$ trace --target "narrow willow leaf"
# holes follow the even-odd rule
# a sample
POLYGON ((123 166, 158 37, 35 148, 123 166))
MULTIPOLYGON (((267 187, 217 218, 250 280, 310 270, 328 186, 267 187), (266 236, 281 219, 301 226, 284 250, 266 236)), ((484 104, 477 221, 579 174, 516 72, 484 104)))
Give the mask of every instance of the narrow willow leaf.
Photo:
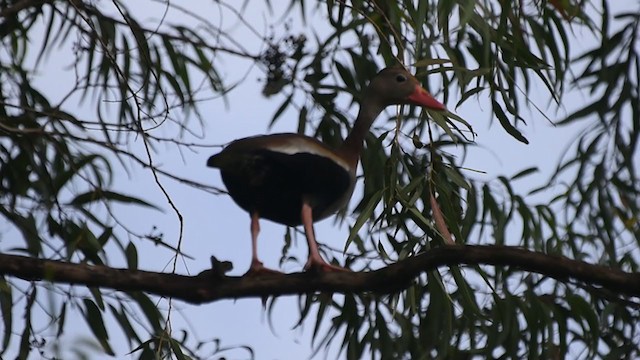
POLYGON ((14 303, 13 302, 12 286, 6 280, 4 276, 0 276, 0 308, 2 315, 2 319, 4 326, 4 331, 2 343, 2 348, 0 351, 0 355, 4 353, 7 349, 10 342, 12 336, 13 326, 13 320, 12 311, 14 303))
POLYGON ((598 317, 593 308, 582 296, 575 294, 571 294, 566 297, 566 302, 570 305, 571 312, 575 319, 582 327, 584 331, 584 335, 588 336, 585 340, 590 339, 592 342, 591 346, 596 346, 599 337, 600 327, 598 317), (583 326, 585 325, 581 320, 586 321, 587 326, 583 326))
POLYGON ((478 206, 475 187, 471 187, 467 193, 466 198, 466 208, 462 219, 460 225, 460 231, 462 238, 458 240, 463 243, 467 243, 468 237, 472 230, 477 224, 478 206))
POLYGON ((300 110, 299 112, 298 121, 297 133, 300 134, 305 134, 306 126, 308 121, 307 117, 308 113, 307 107, 303 106, 300 110))
POLYGON ((474 88, 464 92, 461 97, 457 104, 456 103, 455 108, 457 108, 465 102, 471 97, 478 94, 487 88, 483 87, 476 87, 474 88))
POLYGON ((437 229, 414 205, 404 203, 403 205, 408 208, 411 219, 421 229, 426 232, 431 231, 429 230, 435 231, 439 233, 439 229, 437 229))
POLYGON ((354 78, 349 69, 345 66, 339 62, 336 61, 335 64, 337 70, 346 87, 351 89, 355 89, 356 87, 354 78))
POLYGON ((166 71, 161 71, 161 73, 160 73, 163 77, 169 84, 173 90, 174 94, 176 94, 179 98, 182 103, 186 102, 186 98, 183 92, 182 88, 173 74, 173 73, 166 71))
POLYGON ((130 346, 134 343, 139 343, 140 339, 130 322, 129 317, 125 309, 121 306, 120 311, 110 304, 108 304, 112 314, 113 314, 120 327, 126 336, 130 346))
POLYGON ((23 217, 17 214, 8 212, 4 207, 0 207, 0 212, 4 215, 11 221, 12 221, 22 234, 24 239, 26 242, 26 251, 31 255, 36 257, 41 254, 43 240, 39 235, 40 233, 37 226, 35 217, 31 213, 27 217, 23 217))
POLYGON ((103 249, 106 244, 107 244, 108 240, 112 238, 113 234, 113 228, 111 227, 106 227, 102 234, 97 238, 98 248, 103 249))
POLYGON ((429 58, 427 59, 423 59, 419 60, 411 65, 417 68, 420 67, 424 67, 432 65, 440 65, 444 64, 451 63, 451 59, 440 59, 436 58, 436 59, 429 58))
POLYGON ((87 287, 94 299, 95 299, 95 303, 98 307, 101 312, 105 310, 105 303, 103 299, 102 294, 99 288, 95 287, 87 287))
POLYGON ((289 106, 292 102, 293 98, 293 94, 290 94, 285 100, 276 111, 273 116, 268 126, 270 128, 272 127, 279 118, 289 106))
POLYGON ((575 111, 564 119, 558 122, 557 125, 565 125, 573 122, 577 120, 585 118, 595 113, 595 114, 606 111, 607 107, 606 103, 598 101, 591 104, 587 105, 580 109, 575 111))
POLYGON ((160 210, 160 208, 141 199, 119 193, 110 191, 97 189, 78 195, 72 200, 69 203, 69 205, 78 206, 82 206, 96 201, 105 200, 127 203, 149 207, 160 210))
POLYGON ((56 333, 56 337, 58 337, 62 336, 65 328, 67 310, 67 306, 68 302, 62 302, 61 307, 61 309, 59 313, 57 321, 58 329, 56 333))
POLYGON ((387 359, 392 358, 393 350, 393 341, 389 335, 389 331, 385 317, 379 309, 376 309, 375 322, 375 328, 377 331, 379 343, 378 348, 382 357, 387 359))
POLYGON ((526 144, 529 144, 529 141, 523 136, 521 132, 514 127, 509 121, 501 106, 495 101, 493 101, 493 107, 494 113, 498 119, 502 127, 512 136, 516 139, 526 144))
POLYGON ((376 207, 381 200, 385 189, 380 189, 371 196, 368 202, 359 215, 355 223, 351 229, 349 236, 346 242, 344 247, 343 252, 346 252, 349 246, 357 236, 358 232, 362 227, 370 218, 373 214, 376 207))
POLYGON ((438 112, 430 112, 432 118, 437 125, 444 130, 447 135, 453 140, 456 141, 457 137, 456 137, 447 123, 447 122, 444 116, 438 112))
POLYGON ((470 190, 470 185, 465 179, 463 176, 461 176, 459 172, 453 169, 448 166, 444 166, 443 169, 447 177, 453 182, 460 187, 465 189, 466 190, 470 190))
POLYGON ((162 317, 158 309, 154 303, 149 297, 149 296, 141 292, 128 292, 129 296, 136 302, 143 312, 154 332, 158 332, 162 331, 161 321, 162 323, 162 317))
POLYGON ((455 120, 466 126, 469 131, 473 132, 473 129, 471 125, 465 120, 461 117, 456 114, 451 112, 447 110, 445 114, 448 118, 455 120))
POLYGON ((319 303, 314 328, 312 334, 312 339, 314 342, 319 333, 320 327, 324 318, 327 309, 329 304, 332 300, 330 295, 327 297, 319 296, 319 303))
POLYGON ((511 177, 510 180, 516 180, 520 178, 525 177, 531 174, 539 172, 539 171, 538 167, 533 166, 535 167, 530 167, 519 172, 511 177))
POLYGON ((49 18, 47 22, 45 34, 44 34, 41 47, 36 59, 35 64, 36 69, 41 61, 46 51, 50 49, 48 45, 49 45, 49 41, 51 37, 53 25, 54 25, 55 14, 54 10, 49 13, 49 18))
POLYGON ((28 359, 32 348, 30 342, 32 334, 31 329, 32 331, 32 313, 33 305, 36 299, 37 295, 37 288, 33 287, 27 296, 27 302, 25 308, 24 316, 25 322, 24 328, 21 336, 19 349, 19 353, 16 359, 28 359))
POLYGON ((465 279, 459 266, 451 266, 450 270, 458 289, 462 296, 462 303, 464 311, 472 314, 477 317, 484 318, 486 317, 481 310, 478 305, 473 290, 465 279))
POLYGON ((138 256, 136 247, 133 242, 129 242, 127 246, 125 251, 126 255, 127 263, 128 268, 132 270, 138 269, 138 256))
POLYGON ((85 307, 85 311, 84 316, 97 341, 99 342, 105 352, 110 355, 115 355, 109 343, 109 339, 108 335, 101 312, 94 302, 89 299, 83 299, 85 307))
POLYGON ((181 360, 188 360, 193 359, 190 357, 185 355, 183 351, 182 352, 182 347, 180 343, 176 340, 172 338, 168 339, 171 348, 176 359, 181 360))

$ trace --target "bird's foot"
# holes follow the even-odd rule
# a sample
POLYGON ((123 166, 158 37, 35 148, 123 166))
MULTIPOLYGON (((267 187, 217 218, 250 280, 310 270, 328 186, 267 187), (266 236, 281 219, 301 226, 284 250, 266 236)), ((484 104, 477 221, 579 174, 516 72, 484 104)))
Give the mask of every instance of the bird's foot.
POLYGON ((243 276, 252 276, 275 275, 282 275, 283 273, 279 271, 271 269, 268 268, 263 265, 263 263, 257 260, 253 260, 249 269, 243 276))
POLYGON ((304 271, 309 272, 320 273, 325 272, 353 272, 350 269, 330 264, 320 258, 321 259, 310 257, 304 267, 304 271))

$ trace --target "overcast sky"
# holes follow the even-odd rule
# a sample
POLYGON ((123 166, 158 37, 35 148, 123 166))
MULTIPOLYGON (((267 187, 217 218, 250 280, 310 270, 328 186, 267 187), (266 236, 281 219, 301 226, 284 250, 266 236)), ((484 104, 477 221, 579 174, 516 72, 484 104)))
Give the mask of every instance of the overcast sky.
MULTIPOLYGON (((194 307, 175 300, 172 322, 174 331, 187 327, 202 341, 220 338, 222 346, 246 345, 253 348, 257 359, 302 359, 314 355, 309 342, 314 323, 308 321, 300 329, 293 329, 298 319, 297 297, 278 298, 270 325, 259 299, 224 301, 194 307)), ((179 264, 178 272, 196 274, 209 266, 209 256, 214 255, 219 259, 232 261, 234 265, 233 275, 240 275, 248 269, 250 256, 249 216, 227 196, 213 196, 168 180, 162 180, 185 219, 183 251, 195 258, 179 264)), ((529 166, 538 165, 546 171, 532 179, 546 179, 567 147, 567 141, 578 129, 556 129, 540 115, 532 113, 528 126, 522 130, 531 143, 526 146, 505 133, 499 125, 490 126, 490 100, 480 97, 479 102, 469 101, 460 109, 451 109, 472 124, 477 134, 478 146, 472 149, 465 163, 466 167, 486 172, 486 176, 475 173, 474 178, 488 180, 500 175, 511 175, 529 166)), ((268 99, 261 96, 262 84, 257 81, 264 75, 254 67, 244 82, 228 94, 228 106, 219 98, 200 104, 208 119, 204 144, 223 144, 237 138, 270 132, 295 132, 298 115, 289 111, 271 131, 267 128, 270 118, 283 100, 279 97, 268 99)), ((117 205, 118 215, 137 231, 145 234, 155 225, 168 243, 177 244, 178 222, 147 171, 138 169, 129 174, 121 172, 115 182, 115 189, 139 196, 168 210, 161 212, 117 205)), ((206 158, 218 151, 213 149, 180 154, 171 146, 161 147, 155 159, 164 168, 195 180, 222 187, 219 171, 205 167, 206 158)), ((47 94, 55 93, 64 84, 73 84, 73 71, 60 71, 69 65, 69 49, 53 52, 38 81, 47 94)), ((259 245, 261 258, 267 267, 278 268, 286 227, 263 220, 259 245)), ((162 248, 139 244, 140 269, 167 272, 170 268, 171 254, 162 248)), ((354 224, 350 217, 342 227, 335 225, 331 218, 316 224, 317 240, 341 249, 349 233, 347 225, 354 224)), ((263 42, 227 14, 222 17, 224 29, 232 32, 234 37, 253 53, 259 52, 263 42)), ((310 11, 306 27, 294 18, 291 25, 304 30, 309 37, 327 30, 322 26, 327 17, 322 6, 321 11, 310 11)), ((229 81, 239 80, 250 68, 249 63, 229 57, 218 70, 229 81)), ((258 28, 269 31, 269 22, 273 20, 258 1, 248 9, 244 18, 258 28)), ((287 272, 299 272, 306 259, 307 249, 304 237, 300 237, 291 252, 299 257, 301 264, 289 264, 280 270, 287 272)), ((124 358, 127 347, 117 325, 109 326, 112 346, 118 353, 117 358, 124 358)), ((86 325, 80 320, 76 329, 69 329, 65 338, 69 345, 88 334, 86 325)), ((145 1, 144 14, 140 19, 152 25, 161 17, 161 6, 154 12, 145 1)), ((547 110, 547 96, 531 99, 541 108, 547 110)), ((213 11, 210 2, 198 2, 204 14, 213 11)), ((142 151, 140 138, 130 144, 134 151, 142 151)), ((175 13, 167 17, 173 24, 181 21, 180 14, 175 13)), ((523 193, 535 184, 525 181, 519 184, 523 193)), ((577 93, 572 98, 576 107, 585 100, 577 93)), ((243 358, 243 351, 228 353, 229 358, 243 358)), ((81 111, 88 119, 95 115, 90 108, 81 111)), ((561 117, 564 113, 549 112, 548 116, 553 119, 561 117)), ((589 44, 589 34, 576 34, 585 38, 585 44, 589 44)), ((452 97, 447 105, 451 107, 459 100, 452 97)), ((276 33, 282 32, 282 25, 275 25, 276 33)), ((435 83, 434 93, 442 86, 435 83)), ((166 308, 167 304, 164 300, 159 306, 166 308)), ((165 135, 172 132, 160 129, 165 135)), ((208 18, 217 19, 218 13, 208 18)), ((141 4, 133 1, 130 6, 141 4)))

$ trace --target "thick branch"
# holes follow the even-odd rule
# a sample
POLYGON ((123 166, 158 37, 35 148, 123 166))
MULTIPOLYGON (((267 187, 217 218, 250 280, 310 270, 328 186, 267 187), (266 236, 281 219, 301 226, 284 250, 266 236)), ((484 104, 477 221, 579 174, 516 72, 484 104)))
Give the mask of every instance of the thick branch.
POLYGON ((224 276, 223 271, 213 269, 196 276, 191 276, 130 270, 38 259, 14 255, 0 254, 0 274, 35 281, 45 280, 57 283, 66 283, 128 291, 136 290, 195 303, 210 302, 221 299, 272 296, 317 292, 319 291, 345 293, 364 292, 389 293, 406 288, 418 274, 443 266, 487 264, 498 266, 511 266, 524 271, 534 272, 563 281, 571 279, 602 287, 617 293, 636 297, 640 296, 640 273, 627 273, 619 270, 561 257, 539 253, 519 248, 498 246, 472 246, 455 245, 434 249, 375 271, 347 273, 300 273, 241 278, 224 276))

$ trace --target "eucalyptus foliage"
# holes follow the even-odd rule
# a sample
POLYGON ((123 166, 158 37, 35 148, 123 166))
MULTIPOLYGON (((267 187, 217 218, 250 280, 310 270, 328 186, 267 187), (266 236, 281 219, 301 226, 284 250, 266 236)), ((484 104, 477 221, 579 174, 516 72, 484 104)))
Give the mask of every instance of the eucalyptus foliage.
MULTIPOLYGON (((442 230, 435 225, 432 214, 440 212, 457 243, 510 245, 635 272, 640 262, 639 140, 640 128, 639 50, 640 4, 611 9, 614 1, 555 0, 321 1, 260 2, 214 1, 192 10, 187 2, 144 2, 167 11, 164 17, 151 21, 125 1, 54 1, 0 0, 0 209, 2 228, 19 235, 19 242, 7 243, 0 232, 1 252, 87 264, 122 264, 138 270, 138 246, 150 241, 179 257, 181 241, 168 240, 156 232, 135 234, 117 221, 117 203, 149 208, 160 206, 114 186, 115 168, 137 168, 214 195, 223 191, 162 169, 157 156, 164 145, 187 151, 201 146, 193 140, 201 130, 215 131, 215 124, 200 110, 206 101, 221 101, 236 85, 219 75, 225 61, 240 61, 263 70, 262 94, 281 104, 265 125, 297 113, 299 131, 338 145, 353 121, 345 110, 351 108, 369 79, 382 67, 399 62, 414 68, 426 87, 448 104, 449 112, 424 114, 411 107, 378 124, 369 134, 361 164, 363 191, 354 195, 355 208, 341 214, 352 230, 345 242, 347 265, 358 271, 372 270, 444 244, 442 230), (479 176, 464 164, 465 155, 474 149, 476 120, 456 116, 456 108, 471 103, 491 110, 495 130, 527 144, 527 124, 581 127, 582 131, 567 141, 567 153, 538 162, 558 162, 550 178, 526 190, 516 183, 537 173, 536 163, 523 163, 517 174, 479 176), (43 70, 56 51, 65 51, 68 67, 64 73, 75 84, 66 94, 42 90, 43 70), (243 16, 257 2, 271 10, 273 26, 266 34, 243 16), (251 47, 236 40, 222 25, 223 14, 254 35, 259 45, 251 47), (142 141, 143 151, 132 151, 127 142, 134 138, 142 141), (169 128, 175 136, 159 136, 155 129, 169 128), (77 112, 78 105, 90 109, 90 117, 77 112), (578 93, 582 103, 565 100, 578 93), (586 36, 596 45, 584 48, 586 36), (304 26, 287 26, 290 18, 304 26), (320 23, 311 13, 323 14, 320 23)), ((504 267, 475 265, 441 268, 414 279, 409 288, 391 296, 310 294, 299 297, 300 323, 311 323, 315 347, 335 346, 345 358, 468 358, 475 355, 491 358, 640 358, 640 302, 588 284, 557 280, 504 267)), ((221 338, 205 353, 188 335, 169 326, 167 313, 152 296, 133 291, 119 293, 19 280, 6 275, 0 278, 0 306, 2 313, 1 354, 11 350, 22 358, 47 354, 38 331, 44 323, 63 334, 68 316, 83 316, 104 353, 114 354, 109 334, 123 332, 133 355, 140 358, 207 358, 228 352, 221 338), (52 295, 65 299, 55 307, 46 305, 52 295)), ((172 210, 172 195, 158 181, 158 190, 167 200, 162 207, 172 210)))

